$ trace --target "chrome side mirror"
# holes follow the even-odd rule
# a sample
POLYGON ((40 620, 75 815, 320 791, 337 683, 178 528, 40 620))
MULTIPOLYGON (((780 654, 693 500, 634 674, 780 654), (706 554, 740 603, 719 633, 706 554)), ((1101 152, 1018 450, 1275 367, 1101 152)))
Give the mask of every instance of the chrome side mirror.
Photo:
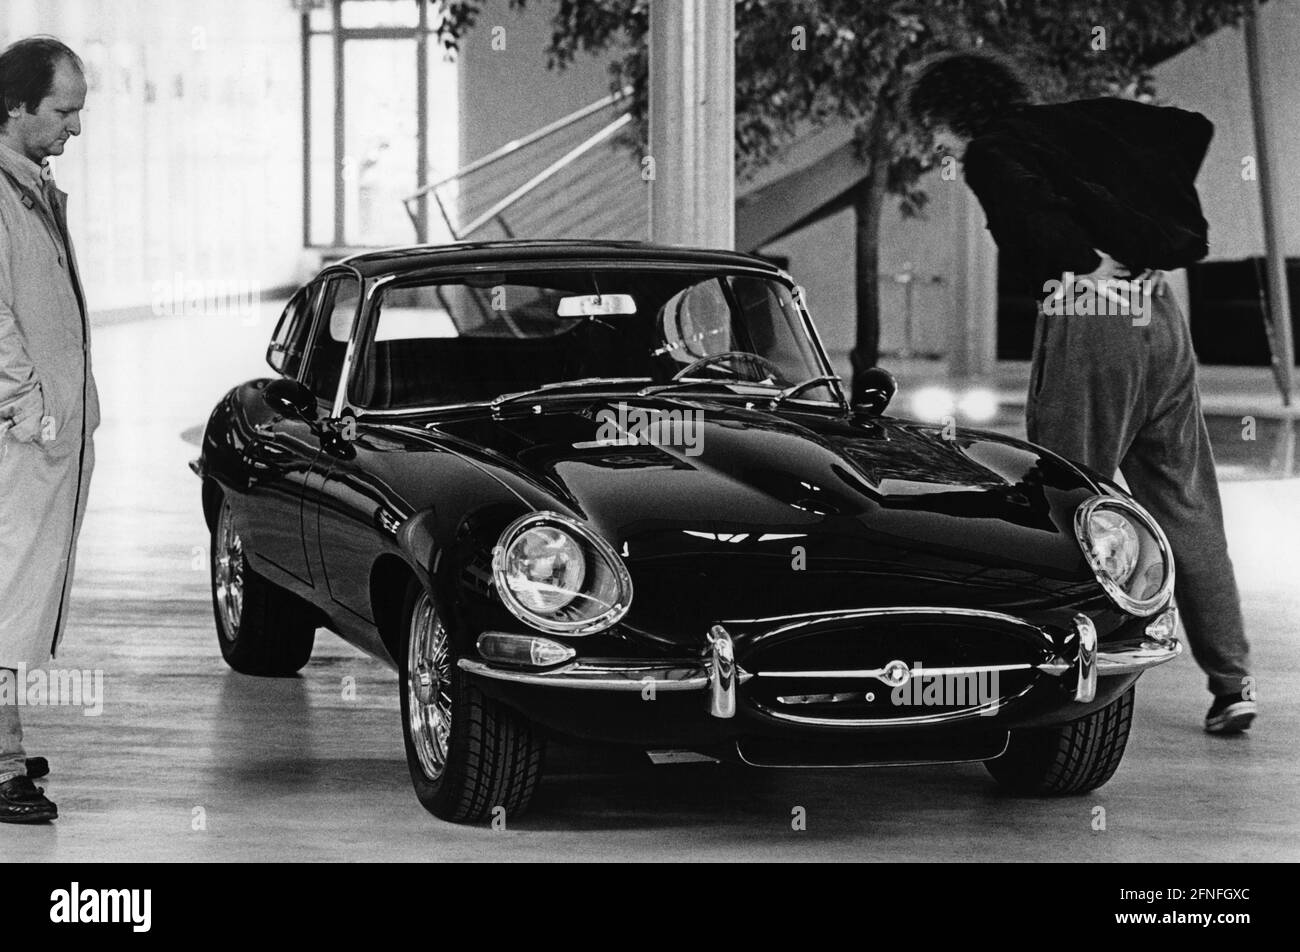
POLYGON ((297 380, 290 378, 278 378, 267 384, 263 392, 263 399, 280 413, 293 416, 310 422, 315 420, 318 414, 316 399, 310 390, 297 380))
POLYGON ((897 382, 892 373, 880 367, 872 367, 856 377, 854 381, 855 398, 853 407, 858 411, 878 416, 882 414, 890 403, 898 388, 897 382))

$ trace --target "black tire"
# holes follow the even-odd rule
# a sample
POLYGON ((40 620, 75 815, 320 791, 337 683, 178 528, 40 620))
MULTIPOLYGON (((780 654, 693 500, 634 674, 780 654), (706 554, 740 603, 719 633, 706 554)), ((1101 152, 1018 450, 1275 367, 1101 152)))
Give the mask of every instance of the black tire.
POLYGON ((987 769, 1002 786, 1018 794, 1044 796, 1082 794, 1104 785, 1115 773, 1122 759, 1131 727, 1135 693, 1131 686, 1124 694, 1108 705, 1083 718, 1055 728, 1012 731, 1008 748, 1001 757, 985 762, 987 769))
POLYGON ((525 718, 482 693, 458 668, 454 640, 446 629, 430 595, 413 582, 406 594, 402 615, 399 685, 404 743, 411 780, 420 803, 433 815, 450 822, 469 823, 520 817, 529 807, 542 775, 546 742, 525 718), (420 695, 411 689, 412 639, 420 639, 421 624, 440 632, 429 637, 443 649, 425 653, 428 663, 423 666, 421 710, 428 712, 435 696, 449 712, 450 727, 442 754, 441 769, 437 768, 438 750, 431 749, 433 732, 423 722, 413 723, 413 704, 420 695))
POLYGON ((241 673, 260 676, 287 677, 296 674, 310 659, 315 637, 316 620, 300 601, 255 573, 248 564, 228 500, 223 497, 211 535, 210 574, 214 616, 220 648, 224 659, 231 668, 241 673), (241 593, 237 599, 231 599, 232 583, 236 583, 241 593))

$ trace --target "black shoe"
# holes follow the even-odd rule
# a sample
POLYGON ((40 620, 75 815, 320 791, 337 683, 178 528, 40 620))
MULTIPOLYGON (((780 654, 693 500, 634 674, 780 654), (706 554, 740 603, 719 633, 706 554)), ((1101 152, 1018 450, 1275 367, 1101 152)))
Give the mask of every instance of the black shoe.
POLYGON ((46 822, 57 818, 58 814, 57 806, 45 797, 43 788, 37 787, 28 777, 18 776, 0 784, 0 822, 11 823, 37 823, 46 822))
POLYGON ((44 757, 37 756, 26 759, 26 776, 30 779, 39 779, 48 775, 50 771, 49 761, 44 757))
POLYGON ((1207 733, 1218 734, 1236 734, 1248 730, 1257 714, 1256 701, 1243 699, 1243 694, 1239 693, 1218 695, 1207 713, 1204 728, 1207 733))

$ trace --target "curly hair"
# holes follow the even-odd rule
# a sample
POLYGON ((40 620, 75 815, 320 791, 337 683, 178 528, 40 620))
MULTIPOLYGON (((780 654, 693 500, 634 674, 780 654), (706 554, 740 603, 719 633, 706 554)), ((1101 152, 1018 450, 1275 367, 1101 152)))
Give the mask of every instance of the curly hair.
POLYGON ((905 94, 906 108, 912 119, 928 129, 941 124, 966 137, 975 137, 991 122, 1014 108, 1030 102, 1030 91, 1012 61, 1004 55, 986 50, 967 50, 942 54, 922 63, 905 94))

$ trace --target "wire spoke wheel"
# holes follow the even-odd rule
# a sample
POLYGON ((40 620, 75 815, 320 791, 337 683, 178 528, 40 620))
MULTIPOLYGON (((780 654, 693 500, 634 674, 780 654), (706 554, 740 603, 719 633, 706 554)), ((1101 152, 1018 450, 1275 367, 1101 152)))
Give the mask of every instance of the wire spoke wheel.
POLYGON ((279 588, 258 573, 250 563, 253 552, 237 529, 236 510, 230 499, 222 499, 211 528, 210 575, 212 603, 220 650, 225 661, 236 671, 254 676, 287 677, 299 671, 310 659, 318 618, 302 600, 279 588))
POLYGON ((442 610, 436 597, 413 578, 407 587, 398 635, 406 642, 393 656, 401 659, 400 701, 407 766, 418 801, 433 815, 452 822, 483 822, 503 808, 510 817, 526 811, 542 774, 545 741, 526 718, 513 709, 488 696, 457 665, 463 649, 455 615, 442 610))
POLYGON ((233 511, 227 503, 221 509, 214 546, 214 588, 216 600, 222 623, 221 635, 232 641, 238 637, 243 614, 244 592, 244 562, 242 541, 235 528, 233 511))
POLYGON ((418 597, 411 615, 408 641, 407 682, 410 736, 421 768, 430 782, 439 779, 446 769, 452 722, 451 661, 447 631, 427 594, 422 592, 418 597))

